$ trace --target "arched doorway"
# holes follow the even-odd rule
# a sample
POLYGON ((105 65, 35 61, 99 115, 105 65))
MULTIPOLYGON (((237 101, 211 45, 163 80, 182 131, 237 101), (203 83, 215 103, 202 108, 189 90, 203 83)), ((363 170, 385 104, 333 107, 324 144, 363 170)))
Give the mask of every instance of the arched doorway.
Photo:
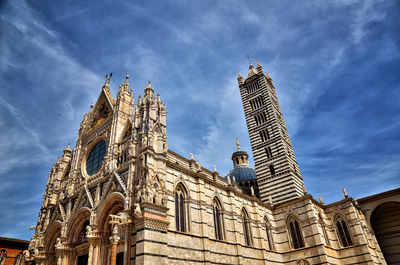
POLYGON ((57 260, 55 247, 57 239, 61 236, 61 224, 58 220, 52 225, 50 226, 46 234, 45 239, 45 250, 47 262, 46 264, 49 265, 55 265, 57 264, 57 260))
MULTIPOLYGON (((98 222, 98 230, 101 238, 104 243, 100 245, 98 261, 102 264, 109 264, 111 256, 111 243, 109 239, 112 234, 112 226, 110 223, 111 219, 110 215, 115 215, 124 209, 124 197, 122 194, 115 192, 108 196, 106 200, 102 202, 100 206, 99 205, 97 224, 98 222)), ((120 234, 120 239, 119 246, 116 259, 118 259, 116 265, 123 264, 124 255, 123 248, 123 240, 125 239, 125 235, 120 234)), ((124 231, 118 231, 121 233, 124 231)))
POLYGON ((380 205, 374 210, 371 216, 371 225, 373 229, 378 242, 382 252, 388 265, 393 264, 400 264, 400 203, 396 202, 388 202, 380 205))
POLYGON ((70 262, 68 264, 84 265, 88 265, 88 256, 89 244, 86 236, 87 228, 89 224, 90 210, 85 207, 79 210, 73 217, 67 233, 68 235, 68 242, 73 249, 73 253, 70 258, 70 262))

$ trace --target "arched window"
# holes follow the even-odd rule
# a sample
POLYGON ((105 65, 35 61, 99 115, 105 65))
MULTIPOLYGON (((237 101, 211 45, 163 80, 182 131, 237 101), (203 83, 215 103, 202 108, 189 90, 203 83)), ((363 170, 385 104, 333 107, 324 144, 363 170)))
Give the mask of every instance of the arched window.
POLYGON ((243 232, 245 243, 246 245, 250 246, 252 243, 251 226, 250 228, 249 216, 246 210, 244 209, 243 208, 241 215, 243 228, 243 232))
POLYGON ((217 198, 216 197, 213 201, 213 215, 214 225, 215 235, 216 239, 221 240, 223 240, 224 235, 222 209, 222 208, 221 204, 217 198))
POLYGON ((187 223, 187 217, 186 219, 187 214, 186 203, 185 201, 187 196, 186 190, 184 189, 183 185, 178 185, 176 189, 175 196, 175 208, 176 226, 176 230, 181 232, 185 232, 188 230, 187 223))
POLYGON ((24 260, 24 255, 22 250, 16 257, 15 260, 14 265, 22 265, 24 260))
POLYGON ((349 230, 346 222, 343 217, 339 216, 336 219, 336 228, 339 239, 342 246, 345 247, 352 246, 353 244, 349 230))
POLYGON ((266 236, 268 243, 269 250, 274 250, 274 244, 272 232, 272 227, 267 217, 265 216, 264 220, 266 232, 266 236))
POLYGON ((298 220, 293 216, 288 219, 288 228, 291 239, 292 244, 293 248, 297 249, 300 248, 304 247, 304 242, 300 228, 298 220))

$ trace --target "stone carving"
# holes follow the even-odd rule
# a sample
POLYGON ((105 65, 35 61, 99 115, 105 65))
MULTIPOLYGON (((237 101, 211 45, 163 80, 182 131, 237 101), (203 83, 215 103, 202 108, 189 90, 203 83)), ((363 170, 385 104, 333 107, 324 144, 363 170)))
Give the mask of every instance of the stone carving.
POLYGON ((89 224, 87 227, 86 225, 86 237, 89 238, 93 236, 92 233, 92 228, 89 224))
POLYGON ((250 188, 251 192, 251 196, 255 197, 253 196, 255 196, 254 188, 252 185, 250 188))
POLYGON ((202 167, 200 162, 201 161, 197 160, 196 165, 198 170, 201 171, 202 167))
POLYGON ((110 215, 111 219, 110 223, 116 226, 119 225, 124 225, 128 224, 132 222, 132 220, 130 216, 127 212, 123 211, 122 211, 115 215, 110 215))
POLYGON ((168 143, 164 142, 163 145, 163 153, 167 153, 168 149, 168 143))
POLYGON ((142 216, 142 212, 140 206, 140 204, 139 203, 135 203, 134 206, 134 217, 137 218, 141 218, 142 216))
POLYGON ((345 198, 348 198, 348 194, 346 189, 343 187, 342 191, 343 191, 345 198))
POLYGON ((30 257, 30 251, 29 250, 25 250, 24 249, 23 254, 26 259, 29 259, 30 257))
POLYGON ((56 240, 56 246, 55 244, 56 249, 61 249, 62 247, 61 239, 58 237, 56 240))

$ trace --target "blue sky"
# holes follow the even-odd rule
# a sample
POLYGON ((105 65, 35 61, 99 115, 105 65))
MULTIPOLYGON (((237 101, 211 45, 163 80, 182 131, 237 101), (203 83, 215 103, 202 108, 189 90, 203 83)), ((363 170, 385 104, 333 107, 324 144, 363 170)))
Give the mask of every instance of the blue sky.
POLYGON ((188 158, 190 151, 206 167, 211 168, 214 163, 222 176, 232 168, 230 157, 235 150, 235 137, 239 137, 241 148, 251 153, 250 146, 236 79, 238 70, 246 75, 248 67, 248 56, 260 62, 273 79, 307 190, 316 198, 321 194, 327 204, 342 199, 341 187, 345 186, 351 196, 358 198, 400 187, 400 3, 396 1, 250 1, 16 1, 0 2, 0 217, 0 236, 29 239, 32 233, 27 227, 35 224, 50 168, 69 141, 74 145, 82 115, 89 110, 91 102, 95 102, 104 82, 104 73, 113 72, 111 87, 113 94, 123 81, 126 72, 130 72, 135 99, 140 95, 149 79, 168 107, 167 130, 170 149, 188 158))

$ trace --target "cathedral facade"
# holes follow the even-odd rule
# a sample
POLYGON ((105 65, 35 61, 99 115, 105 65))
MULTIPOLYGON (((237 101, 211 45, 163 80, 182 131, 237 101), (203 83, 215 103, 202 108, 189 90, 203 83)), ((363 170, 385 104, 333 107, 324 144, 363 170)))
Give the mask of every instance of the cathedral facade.
POLYGON ((51 265, 189 264, 400 264, 400 251, 395 246, 400 246, 400 189, 357 200, 348 196, 345 190, 343 200, 327 205, 307 194, 288 134, 272 80, 259 64, 255 68, 251 63, 245 80, 239 73, 238 80, 255 163, 254 169, 248 162, 248 154, 237 145, 237 150, 232 156, 233 168, 226 177, 220 176, 215 167, 211 170, 204 168, 192 155, 188 158, 169 150, 167 140, 166 107, 159 94, 155 95, 150 81, 135 104, 128 74, 124 83, 120 87, 114 100, 108 87, 111 76, 107 76, 96 103, 82 119, 74 150, 68 145, 51 169, 35 231, 25 256, 26 264, 51 265))

